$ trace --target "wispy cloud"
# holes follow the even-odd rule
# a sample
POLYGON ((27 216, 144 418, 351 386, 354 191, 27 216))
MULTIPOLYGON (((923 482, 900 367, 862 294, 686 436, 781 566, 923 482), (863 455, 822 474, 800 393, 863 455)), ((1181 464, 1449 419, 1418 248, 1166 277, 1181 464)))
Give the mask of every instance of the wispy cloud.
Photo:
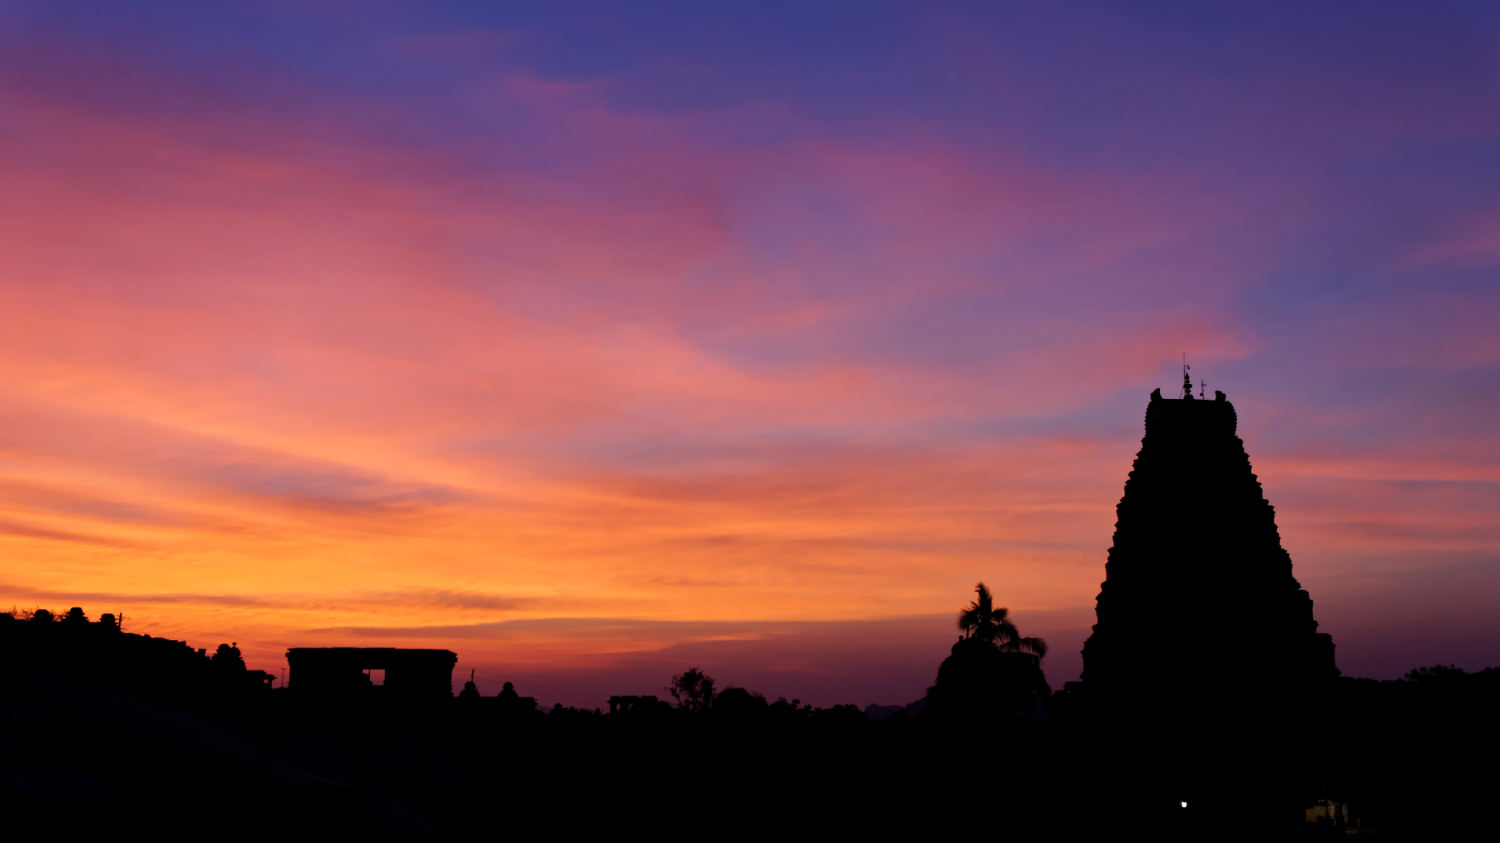
POLYGON ((131 542, 102 535, 91 534, 51 528, 33 523, 0 518, 0 535, 49 541, 68 542, 122 549, 135 549, 139 546, 131 542))

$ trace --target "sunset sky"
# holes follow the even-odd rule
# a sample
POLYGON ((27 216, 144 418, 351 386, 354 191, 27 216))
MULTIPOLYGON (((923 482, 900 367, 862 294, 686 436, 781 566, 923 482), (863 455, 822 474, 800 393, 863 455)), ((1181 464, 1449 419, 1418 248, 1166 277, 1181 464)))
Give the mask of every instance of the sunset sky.
POLYGON ((1184 351, 1195 379, 1228 393, 1287 550, 1346 674, 1390 679, 1420 665, 1500 666, 1500 5, 1426 3, 440 2, 0 3, 0 607, 124 613, 126 629, 208 646, 237 640, 251 666, 281 674, 287 646, 449 647, 489 695, 506 679, 546 703, 599 706, 610 693, 661 693, 671 675, 696 664, 725 684, 821 704, 913 701, 930 685, 978 580, 1052 651, 1043 665, 1054 688, 1075 677, 1150 390, 1178 388, 1184 351))

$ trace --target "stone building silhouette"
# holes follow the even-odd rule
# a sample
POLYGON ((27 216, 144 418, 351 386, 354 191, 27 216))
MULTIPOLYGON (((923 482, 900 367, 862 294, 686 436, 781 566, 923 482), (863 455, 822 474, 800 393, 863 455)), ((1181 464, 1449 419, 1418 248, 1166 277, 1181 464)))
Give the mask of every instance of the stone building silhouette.
POLYGON ((450 650, 336 647, 332 648, 293 648, 286 651, 291 675, 287 686, 297 693, 323 696, 356 694, 377 689, 384 695, 393 698, 428 700, 448 699, 452 694, 452 671, 458 656, 450 650), (372 672, 383 674, 379 681, 372 680, 372 672))
POLYGON ((1194 399, 1187 374, 1182 399, 1167 399, 1154 390, 1146 411, 1144 438, 1117 509, 1118 519, 1097 604, 1097 622, 1083 650, 1083 687, 1088 695, 1116 712, 1140 716, 1148 710, 1179 717, 1184 711, 1226 713, 1293 704, 1338 675, 1331 636, 1318 633, 1311 599, 1293 576, 1291 558, 1281 544, 1271 504, 1266 500, 1237 430, 1237 413, 1222 391, 1212 400, 1194 399))
POLYGON ((1084 670, 1077 700, 1089 726, 1084 733, 1093 753, 1093 809, 1117 827, 1179 828, 1187 839, 1282 839, 1302 825, 1337 755, 1327 737, 1339 732, 1334 690, 1338 675, 1331 636, 1318 632, 1311 599, 1293 576, 1291 558, 1281 543, 1275 518, 1237 431, 1237 412, 1220 391, 1213 400, 1195 399, 1185 370, 1183 397, 1173 400, 1153 391, 1146 412, 1144 437, 1118 505, 1116 529, 1096 607, 1097 622, 1083 649, 1084 670))

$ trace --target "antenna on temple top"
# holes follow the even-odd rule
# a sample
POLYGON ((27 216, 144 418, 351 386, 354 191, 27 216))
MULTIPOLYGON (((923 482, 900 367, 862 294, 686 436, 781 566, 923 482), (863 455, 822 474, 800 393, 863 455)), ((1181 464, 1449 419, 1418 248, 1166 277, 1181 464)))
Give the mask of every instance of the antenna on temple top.
POLYGON ((1200 391, 1199 398, 1202 399, 1206 398, 1206 380, 1200 380, 1200 391))
POLYGON ((1184 351, 1183 358, 1183 375, 1184 379, 1183 394, 1183 399, 1193 399, 1191 381, 1189 373, 1190 367, 1186 362, 1186 356, 1184 351))

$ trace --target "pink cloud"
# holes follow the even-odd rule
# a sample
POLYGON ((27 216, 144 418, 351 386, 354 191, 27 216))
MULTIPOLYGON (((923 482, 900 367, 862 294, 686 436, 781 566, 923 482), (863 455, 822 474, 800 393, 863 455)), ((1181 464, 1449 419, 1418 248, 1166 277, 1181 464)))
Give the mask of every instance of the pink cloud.
POLYGON ((1500 264, 1500 212, 1487 215, 1474 216, 1449 226, 1430 242, 1414 249, 1399 260, 1398 267, 1411 270, 1422 270, 1493 267, 1500 264))

